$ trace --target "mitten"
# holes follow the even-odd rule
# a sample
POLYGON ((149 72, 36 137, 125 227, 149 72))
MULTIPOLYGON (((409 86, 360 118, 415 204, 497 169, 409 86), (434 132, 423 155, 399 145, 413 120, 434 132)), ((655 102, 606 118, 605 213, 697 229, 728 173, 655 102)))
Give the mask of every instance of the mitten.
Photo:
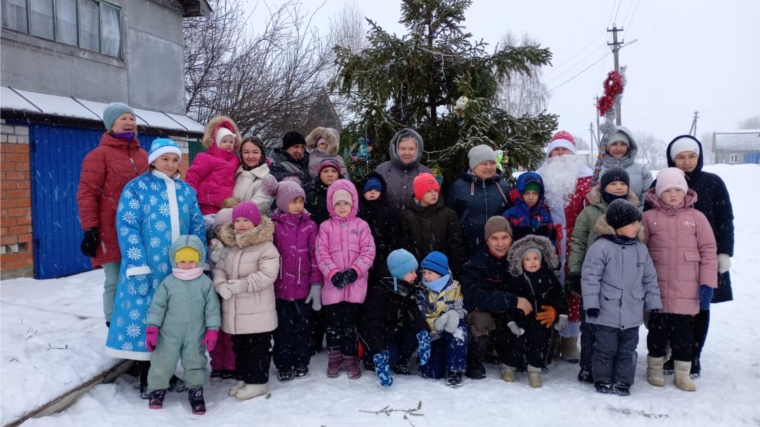
POLYGON ((331 279, 332 285, 338 289, 342 289, 345 285, 344 280, 344 273, 342 272, 336 272, 331 279))
POLYGON ((448 319, 444 327, 445 331, 453 334, 457 331, 459 327, 460 319, 458 313, 452 310, 446 313, 448 314, 448 319))
POLYGON ((354 283, 358 278, 358 274, 355 269, 351 268, 350 268, 344 272, 344 275, 343 280, 345 285, 348 285, 354 283))
POLYGON ((419 365, 425 365, 429 361, 431 353, 431 337, 428 331, 424 330, 418 332, 416 336, 418 341, 418 349, 419 365))
POLYGON ((448 317, 446 313, 443 313, 435 320, 433 324, 434 328, 437 332, 442 332, 444 329, 448 320, 448 317))
POLYGON ((81 252, 86 256, 91 258, 95 258, 97 253, 97 247, 99 243, 99 227, 94 227, 84 231, 84 236, 82 241, 80 247, 81 252))
POLYGON ((659 313, 659 311, 658 309, 654 309, 649 311, 649 320, 650 322, 654 320, 658 317, 659 313))
POLYGON ((600 313, 600 309, 596 308, 591 308, 586 310, 586 316, 590 318, 596 318, 598 317, 600 313))
POLYGON ((383 350, 383 351, 377 354, 373 358, 375 365, 375 370, 382 387, 390 387, 393 383, 393 379, 391 375, 389 363, 389 355, 387 350, 383 350))
POLYGON ((710 306, 713 296, 714 292, 714 288, 712 288, 706 285, 701 285, 699 294, 700 304, 700 310, 709 310, 710 306))
POLYGON ((146 347, 151 354, 156 348, 157 344, 157 337, 159 332, 159 328, 155 326, 149 326, 146 330, 146 347))
POLYGON ((321 301, 321 291, 322 287, 318 284, 312 284, 310 289, 309 294, 305 301, 306 304, 309 304, 311 302, 313 311, 317 311, 321 310, 322 306, 321 301))
POLYGON ((217 290, 217 293, 225 300, 226 300, 230 299, 233 294, 232 293, 229 289, 227 283, 222 283, 217 290))
POLYGON ((208 329, 200 345, 207 347, 206 348, 209 352, 213 351, 217 341, 218 331, 216 330, 208 329))
POLYGON ((237 279, 239 280, 228 280, 227 285, 228 290, 233 294, 238 294, 247 290, 247 284, 245 281, 241 280, 237 279))
POLYGON ((542 310, 536 314, 536 320, 547 328, 549 328, 553 325, 555 320, 556 320, 557 316, 556 310, 552 306, 548 305, 541 305, 542 310))
POLYGON ((577 272, 572 272, 568 274, 565 280, 565 291, 568 295, 577 296, 582 296, 581 273, 577 272))
POLYGON ((218 239, 214 238, 210 240, 209 249, 209 259, 216 264, 219 260, 221 254, 224 249, 224 247, 218 239))
POLYGON ((718 254, 718 272, 722 274, 722 273, 728 272, 731 266, 731 263, 729 255, 725 254, 718 254))
POLYGON ((508 326, 508 328, 515 336, 519 337, 525 333, 524 329, 519 327, 514 321, 510 321, 507 326, 508 326))
POLYGON ((568 321, 568 315, 562 314, 561 314, 555 327, 557 329, 556 330, 560 331, 564 329, 567 325, 568 321))

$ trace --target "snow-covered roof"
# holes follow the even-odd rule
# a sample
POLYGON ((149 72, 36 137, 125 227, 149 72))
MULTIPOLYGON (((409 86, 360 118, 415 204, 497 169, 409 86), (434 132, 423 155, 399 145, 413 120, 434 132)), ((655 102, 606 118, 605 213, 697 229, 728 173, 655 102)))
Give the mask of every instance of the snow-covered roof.
POLYGON ((715 147, 716 151, 760 151, 760 129, 754 130, 743 130, 720 132, 714 132, 715 147))
MULTIPOLYGON (((27 111, 33 113, 100 121, 102 120, 102 113, 108 104, 71 97, 59 96, 21 90, 2 86, 0 90, 0 109, 7 110, 27 111)), ((186 132, 201 133, 205 130, 202 125, 185 116, 156 111, 134 108, 138 126, 144 126, 186 132)))

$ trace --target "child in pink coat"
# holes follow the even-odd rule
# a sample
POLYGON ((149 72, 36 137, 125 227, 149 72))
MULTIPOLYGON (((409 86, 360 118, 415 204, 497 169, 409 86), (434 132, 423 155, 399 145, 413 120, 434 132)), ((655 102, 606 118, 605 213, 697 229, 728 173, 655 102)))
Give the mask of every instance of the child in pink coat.
POLYGON ((375 245, 368 223, 357 217, 358 205, 358 195, 354 186, 349 180, 342 179, 335 181, 327 190, 327 208, 331 218, 321 224, 317 239, 316 257, 319 268, 323 275, 322 302, 327 317, 328 377, 335 377, 339 375, 341 366, 345 369, 350 379, 358 379, 361 375, 357 358, 357 317, 367 294, 368 274, 375 257, 375 245))
POLYGON ((186 174, 185 181, 196 190, 198 202, 201 212, 204 216, 217 213, 222 207, 223 201, 232 196, 235 183, 236 172, 241 163, 236 151, 241 147, 242 139, 235 123, 227 116, 216 116, 206 126, 202 142, 207 151, 197 155, 186 174))
POLYGON ((694 208, 694 204, 697 200, 697 194, 688 187, 683 171, 676 168, 668 168, 658 173, 656 186, 646 192, 647 202, 654 208, 643 213, 643 223, 645 234, 645 241, 656 269, 663 307, 659 313, 650 312, 647 343, 649 353, 647 374, 648 382, 655 386, 665 386, 663 367, 667 342, 671 344, 675 370, 675 385, 683 391, 696 391, 695 386, 691 380, 690 373, 693 354, 692 317, 698 313, 701 307, 708 309, 714 290, 717 286, 718 268, 716 240, 710 224, 704 214, 694 208))

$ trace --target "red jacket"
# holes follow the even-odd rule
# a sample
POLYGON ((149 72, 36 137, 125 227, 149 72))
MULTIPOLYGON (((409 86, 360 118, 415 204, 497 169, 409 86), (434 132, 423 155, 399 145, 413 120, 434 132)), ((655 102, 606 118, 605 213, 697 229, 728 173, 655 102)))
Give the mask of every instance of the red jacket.
POLYGON ((121 257, 115 224, 117 207, 124 186, 130 181, 148 170, 148 153, 140 147, 139 141, 134 137, 131 142, 115 138, 107 132, 102 135, 99 146, 87 154, 82 163, 77 199, 82 230, 99 227, 100 241, 96 258, 92 259, 93 266, 97 267, 107 263, 120 261, 121 257))

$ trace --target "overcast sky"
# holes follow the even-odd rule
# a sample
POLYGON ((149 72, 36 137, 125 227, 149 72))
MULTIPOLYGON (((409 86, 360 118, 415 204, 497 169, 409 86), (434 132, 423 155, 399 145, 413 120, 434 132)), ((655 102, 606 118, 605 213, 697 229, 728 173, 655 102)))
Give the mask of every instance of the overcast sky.
MULTIPOLYGON (((553 67, 544 68, 544 81, 552 94, 548 111, 559 115, 559 127, 589 140, 589 123, 595 120, 594 97, 603 93, 602 83, 608 72, 614 69, 613 57, 606 44, 613 36, 605 30, 615 23, 625 30, 619 37, 632 44, 620 50, 620 65, 626 65, 628 82, 624 94, 622 111, 623 123, 634 132, 646 132, 666 140, 689 131, 695 109, 699 112, 698 137, 707 131, 736 129, 737 121, 760 114, 760 0, 601 0, 475 0, 466 13, 465 27, 478 39, 482 38, 493 47, 508 30, 519 36, 526 33, 553 52, 553 67)), ((356 0, 359 10, 387 31, 401 35, 406 32, 400 23, 400 0, 356 0)), ((317 10, 315 22, 325 22, 323 32, 329 28, 328 21, 348 0, 302 0, 304 9, 317 10)), ((280 0, 270 0, 268 4, 280 4, 280 0)))

